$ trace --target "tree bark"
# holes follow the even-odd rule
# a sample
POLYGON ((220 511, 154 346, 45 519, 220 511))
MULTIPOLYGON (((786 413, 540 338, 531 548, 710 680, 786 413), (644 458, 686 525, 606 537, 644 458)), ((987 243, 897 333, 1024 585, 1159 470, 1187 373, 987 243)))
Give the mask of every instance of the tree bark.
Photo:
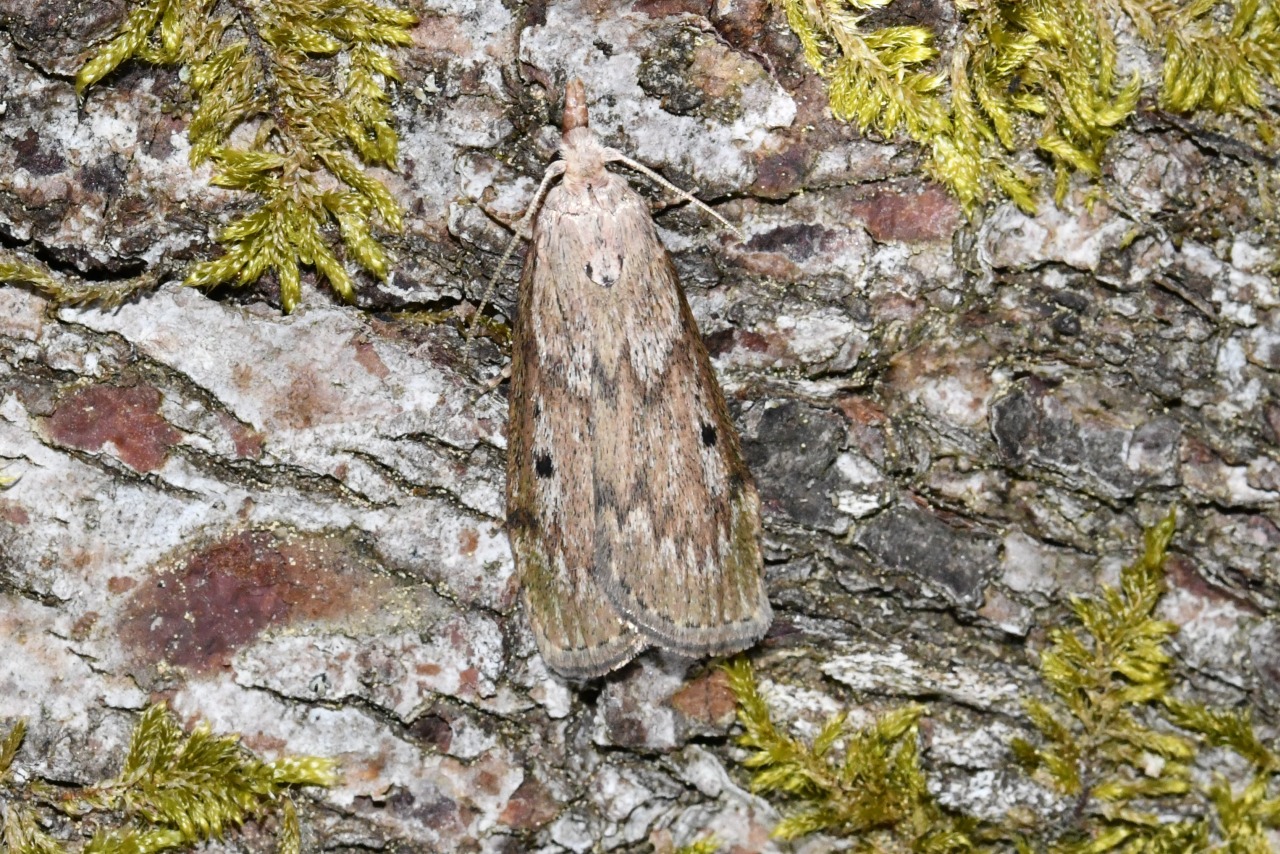
MULTIPOLYGON (((1032 218, 1003 203, 970 222, 945 191, 921 178, 912 146, 868 141, 829 116, 822 81, 807 72, 779 17, 760 1, 508 4, 448 2, 424 8, 396 95, 402 173, 381 174, 409 214, 388 282, 363 278, 353 307, 310 279, 301 309, 283 317, 270 284, 206 295, 180 286, 186 264, 217 252, 211 236, 246 198, 208 186, 209 168, 189 169, 184 132, 189 113, 176 71, 130 63, 77 101, 70 78, 91 42, 122 17, 125 6, 7 0, 0 9, 0 242, 63 271, 103 282, 155 271, 166 283, 114 309, 57 307, 24 287, 0 288, 0 453, 21 481, 0 495, 0 720, 28 719, 24 766, 50 782, 83 783, 116 773, 138 710, 165 699, 189 726, 202 719, 266 756, 298 752, 338 757, 345 779, 304 806, 305 850, 393 847, 457 851, 666 850, 712 832, 735 852, 789 850, 768 837, 776 809, 748 791, 732 745, 733 699, 715 668, 652 653, 590 686, 569 685, 546 672, 522 616, 502 521, 505 402, 501 392, 475 397, 507 358, 494 342, 390 312, 473 304, 552 152, 561 86, 572 75, 585 79, 593 125, 608 142, 709 202, 742 230, 735 235, 640 179, 702 327, 763 497, 774 630, 751 654, 781 720, 809 735, 837 707, 863 718, 915 699, 928 705, 923 757, 943 804, 997 820, 1014 806, 1052 812, 1062 805, 1016 767, 1008 743, 1031 732, 1021 700, 1044 693, 1034 657, 1075 596, 1093 593, 1140 550, 1142 528, 1180 507, 1162 616, 1176 621, 1181 691, 1273 721, 1279 706, 1280 382, 1274 219, 1249 163, 1149 111, 1111 143, 1106 201, 1085 205, 1086 187, 1032 218)), ((512 268, 499 285, 498 308, 515 311, 512 268)), ((245 831, 227 848, 264 851, 271 844, 245 831)))

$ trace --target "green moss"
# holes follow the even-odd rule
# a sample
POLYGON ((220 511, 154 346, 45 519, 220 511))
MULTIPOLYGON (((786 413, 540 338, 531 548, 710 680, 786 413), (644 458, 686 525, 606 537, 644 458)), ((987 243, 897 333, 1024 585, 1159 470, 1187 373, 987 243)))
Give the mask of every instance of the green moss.
POLYGON ((1229 852, 1243 854, 1270 852, 1267 833, 1280 827, 1280 755, 1257 736, 1248 710, 1215 709, 1179 699, 1170 641, 1177 627, 1154 616, 1165 587, 1163 565, 1176 526, 1173 512, 1146 533, 1143 555, 1122 570, 1119 587, 1104 586, 1099 597, 1073 599, 1074 623, 1052 630, 1039 667, 1048 697, 1024 702, 1036 736, 1012 743, 1015 755, 1033 777, 1070 799, 1074 806, 1067 817, 1017 815, 997 825, 942 812, 929 798, 916 753, 916 722, 924 710, 911 705, 854 734, 845 731, 843 714, 833 719, 810 745, 777 729, 744 659, 727 666, 743 730, 738 742, 750 751, 744 762, 756 791, 780 795, 788 812, 773 833, 786 839, 818 831, 854 839, 855 850, 931 851, 1010 850, 1064 854, 1229 852), (1249 769, 1244 787, 1235 790, 1221 775, 1205 781, 1191 771, 1208 749, 1233 751, 1249 769), (839 739, 846 743, 842 756, 832 750, 839 739))
POLYGON ((693 842, 676 849, 676 854, 717 854, 721 849, 721 844, 717 837, 711 835, 699 839, 693 842))
POLYGON ((92 303, 107 308, 116 306, 135 293, 155 287, 159 277, 154 273, 147 273, 131 278, 104 283, 79 280, 63 276, 55 276, 44 266, 35 262, 26 260, 10 252, 0 251, 0 283, 9 283, 25 285, 43 293, 61 305, 83 305, 92 303))
POLYGON ((1263 81, 1280 84, 1280 36, 1275 5, 1267 0, 1193 0, 1184 6, 1162 0, 956 0, 961 27, 948 56, 939 57, 929 30, 915 25, 865 29, 865 12, 888 5, 892 0, 775 0, 800 42, 806 59, 828 82, 832 112, 838 117, 887 136, 901 131, 928 149, 927 171, 953 191, 968 210, 997 195, 1005 195, 1025 210, 1034 211, 1037 186, 1045 173, 1053 173, 1055 199, 1063 201, 1075 173, 1098 177, 1107 144, 1154 84, 1137 76, 1118 78, 1115 26, 1131 24, 1164 72, 1157 97, 1164 108, 1184 113, 1200 109, 1241 113, 1253 119, 1263 141, 1273 140, 1272 125, 1258 113, 1263 81))
POLYGON ((388 257, 371 230, 375 212, 390 230, 402 229, 402 212, 386 187, 361 164, 395 169, 398 139, 392 125, 387 82, 400 79, 384 48, 408 44, 415 15, 364 0, 301 0, 222 6, 208 0, 150 0, 132 10, 113 37, 80 69, 75 83, 80 94, 129 59, 182 67, 195 107, 188 130, 191 165, 213 161, 215 185, 251 193, 260 199, 256 209, 227 225, 218 237, 225 247, 223 256, 194 265, 186 280, 191 286, 248 285, 270 270, 277 276, 284 310, 291 311, 300 300, 301 268, 312 267, 346 300, 354 298, 352 276, 336 249, 339 244, 346 259, 382 279, 387 275, 388 257), (252 141, 232 143, 232 133, 242 128, 252 132, 252 141))
POLYGON ((927 792, 926 779, 918 761, 917 726, 924 707, 909 706, 887 714, 865 729, 849 730, 844 713, 831 718, 810 745, 779 730, 771 720, 766 703, 759 692, 750 665, 741 657, 724 667, 738 702, 738 719, 744 730, 737 743, 750 752, 742 765, 751 771, 752 790, 780 796, 786 806, 785 816, 772 833, 778 838, 793 839, 819 831, 856 839, 856 851, 963 852, 973 848, 968 832, 973 822, 946 814, 927 792), (843 741, 843 750, 835 749, 843 741))
POLYGON ((287 757, 264 763, 242 748, 235 737, 213 735, 205 726, 186 734, 161 704, 145 710, 134 733, 120 775, 97 785, 74 789, 56 788, 36 782, 17 784, 12 778, 12 766, 25 734, 25 724, 19 720, 0 742, 0 799, 4 804, 0 850, 9 854, 60 854, 77 849, 87 854, 141 854, 191 846, 204 841, 221 838, 227 830, 247 822, 274 816, 278 823, 278 850, 284 854, 300 853, 300 828, 289 790, 300 785, 332 786, 337 780, 332 760, 313 757, 287 757), (49 811, 60 812, 92 837, 83 847, 54 837, 48 830, 49 811))

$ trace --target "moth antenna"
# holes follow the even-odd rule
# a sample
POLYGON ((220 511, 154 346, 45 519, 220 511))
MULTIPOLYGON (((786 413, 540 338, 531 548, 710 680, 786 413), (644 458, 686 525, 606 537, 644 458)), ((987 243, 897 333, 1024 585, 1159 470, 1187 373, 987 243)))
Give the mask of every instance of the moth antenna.
POLYGON ((740 229, 731 223, 695 196, 670 182, 656 172, 614 149, 606 149, 606 160, 620 162, 645 175, 663 187, 676 193, 682 198, 694 204, 707 212, 729 229, 735 233, 741 235, 740 229))
POLYGON ((518 241, 530 238, 530 223, 535 216, 550 186, 551 181, 563 174, 565 170, 564 161, 556 161, 549 165, 534 197, 525 213, 514 227, 514 233, 499 261, 486 287, 479 306, 468 324, 464 339, 469 343, 473 338, 476 320, 486 306, 504 267, 514 252, 518 241))

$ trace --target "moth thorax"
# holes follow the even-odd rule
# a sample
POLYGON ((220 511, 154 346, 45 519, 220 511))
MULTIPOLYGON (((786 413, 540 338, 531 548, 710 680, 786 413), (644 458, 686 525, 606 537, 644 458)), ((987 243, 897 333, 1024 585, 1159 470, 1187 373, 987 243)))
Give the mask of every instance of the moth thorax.
POLYGON ((560 149, 562 159, 565 165, 565 181, 596 176, 604 170, 607 159, 607 151, 593 131, 586 127, 579 127, 566 131, 563 136, 560 149))

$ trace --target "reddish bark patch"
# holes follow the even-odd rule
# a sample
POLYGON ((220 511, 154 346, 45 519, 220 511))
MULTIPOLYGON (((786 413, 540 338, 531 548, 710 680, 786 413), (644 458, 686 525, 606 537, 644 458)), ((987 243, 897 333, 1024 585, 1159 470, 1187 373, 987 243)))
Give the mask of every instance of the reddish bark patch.
POLYGON ((30 517, 26 509, 21 505, 10 500, 5 499, 0 501, 0 519, 15 525, 27 525, 30 521, 30 517))
POLYGON ((60 152, 48 144, 49 140, 29 128, 23 137, 13 141, 14 161, 19 168, 23 168, 36 177, 43 177, 63 171, 67 164, 60 152))
POLYGON ((473 783, 476 789, 480 792, 491 796, 499 794, 501 790, 503 780, 500 775, 490 770, 482 768, 478 771, 473 779, 473 783))
POLYGON ((450 721, 441 714, 432 712, 421 716, 408 727, 408 733, 413 739, 431 746, 439 753, 447 752, 452 743, 453 733, 450 721))
POLYGON ((837 401, 838 408, 853 425, 872 426, 884 424, 887 420, 885 412, 879 403, 869 398, 856 396, 846 396, 837 401))
POLYGON ((70 634, 72 639, 78 641, 83 641, 89 636, 92 630, 99 620, 101 615, 95 611, 88 611, 80 616, 72 625, 70 634))
POLYGON ((353 805, 357 814, 376 815, 386 812, 406 820, 414 821, 459 844, 452 850, 467 851, 477 850, 476 846, 466 839, 467 827, 473 812, 437 790, 420 799, 407 789, 395 785, 379 803, 365 797, 357 797, 353 805))
POLYGON ((813 157, 812 151, 805 145, 793 144, 782 150, 766 154, 759 159, 757 165, 757 179, 750 189, 754 196, 766 198, 784 198, 796 192, 801 186, 803 177, 807 172, 813 157))
POLYGON ((729 4, 716 3, 711 6, 711 19, 717 32, 737 49, 752 52, 758 47, 765 33, 770 11, 770 3, 766 0, 737 0, 729 4))
POLYGON ((636 0, 632 7, 634 11, 652 18, 663 18, 676 15, 691 14, 705 17, 709 11, 710 4, 705 0, 636 0))
POLYGON ((104 384, 81 389, 59 403, 45 423, 50 437, 60 444, 94 452, 100 451, 107 443, 111 443, 122 461, 139 472, 150 472, 164 465, 170 449, 180 441, 182 435, 159 415, 160 392, 152 386, 118 387, 104 384))
POLYGON ((248 530, 197 550, 171 569, 156 572, 153 581, 137 589, 120 623, 120 638, 141 660, 150 663, 160 659, 201 672, 226 665, 234 654, 269 627, 295 621, 332 618, 368 607, 382 585, 369 582, 360 557, 338 538, 248 530))
MULTIPOLYGON (((476 668, 471 667, 464 670, 459 673, 459 695, 473 695, 478 694, 480 674, 476 668)), ((461 646, 459 643, 454 645, 461 646)))
POLYGON ((769 339, 758 333, 748 330, 743 330, 738 333, 737 338, 738 343, 746 350, 754 352, 766 353, 770 351, 771 343, 769 339))
POLYGON ((470 528, 464 528, 459 535, 459 544, 461 554, 469 556, 475 553, 478 546, 479 538, 478 532, 474 529, 470 528))
POLYGON ((372 375, 381 379, 389 376, 390 370, 380 358, 374 346, 366 341, 356 341, 355 346, 355 361, 372 375))
POLYGON ((263 434, 258 431, 246 426, 236 419, 225 413, 219 413, 219 420, 220 424, 230 437, 234 445, 236 454, 240 458, 256 460, 262 456, 265 440, 263 434))
POLYGON ((277 416, 282 423, 294 429, 308 429, 325 422, 332 414, 343 410, 343 400, 335 391, 329 377, 320 371, 312 369, 302 369, 293 372, 288 389, 285 393, 277 416))
POLYGON ((949 238, 959 223, 961 211, 957 202, 940 187, 929 186, 919 190, 905 191, 887 189, 863 199, 850 202, 851 212, 863 221, 869 233, 876 241, 929 242, 949 238))
POLYGON ((130 577, 124 576, 113 576, 108 579, 107 586, 110 593, 117 595, 124 593, 136 586, 136 580, 130 577))
POLYGON ((560 806, 546 787, 535 779, 527 777, 513 793, 498 819, 500 823, 517 830, 535 830, 550 822, 559 814, 560 806))
POLYGON ((1244 611, 1259 615, 1256 605, 1226 588, 1215 584, 1200 572, 1193 561, 1182 555, 1169 554, 1164 565, 1170 588, 1182 591, 1210 606, 1225 602, 1233 605, 1244 611))
POLYGON ((733 721, 736 711, 736 699, 728 683, 728 675, 718 668, 688 683, 670 697, 669 703, 674 709, 688 718, 714 725, 727 725, 733 721))

